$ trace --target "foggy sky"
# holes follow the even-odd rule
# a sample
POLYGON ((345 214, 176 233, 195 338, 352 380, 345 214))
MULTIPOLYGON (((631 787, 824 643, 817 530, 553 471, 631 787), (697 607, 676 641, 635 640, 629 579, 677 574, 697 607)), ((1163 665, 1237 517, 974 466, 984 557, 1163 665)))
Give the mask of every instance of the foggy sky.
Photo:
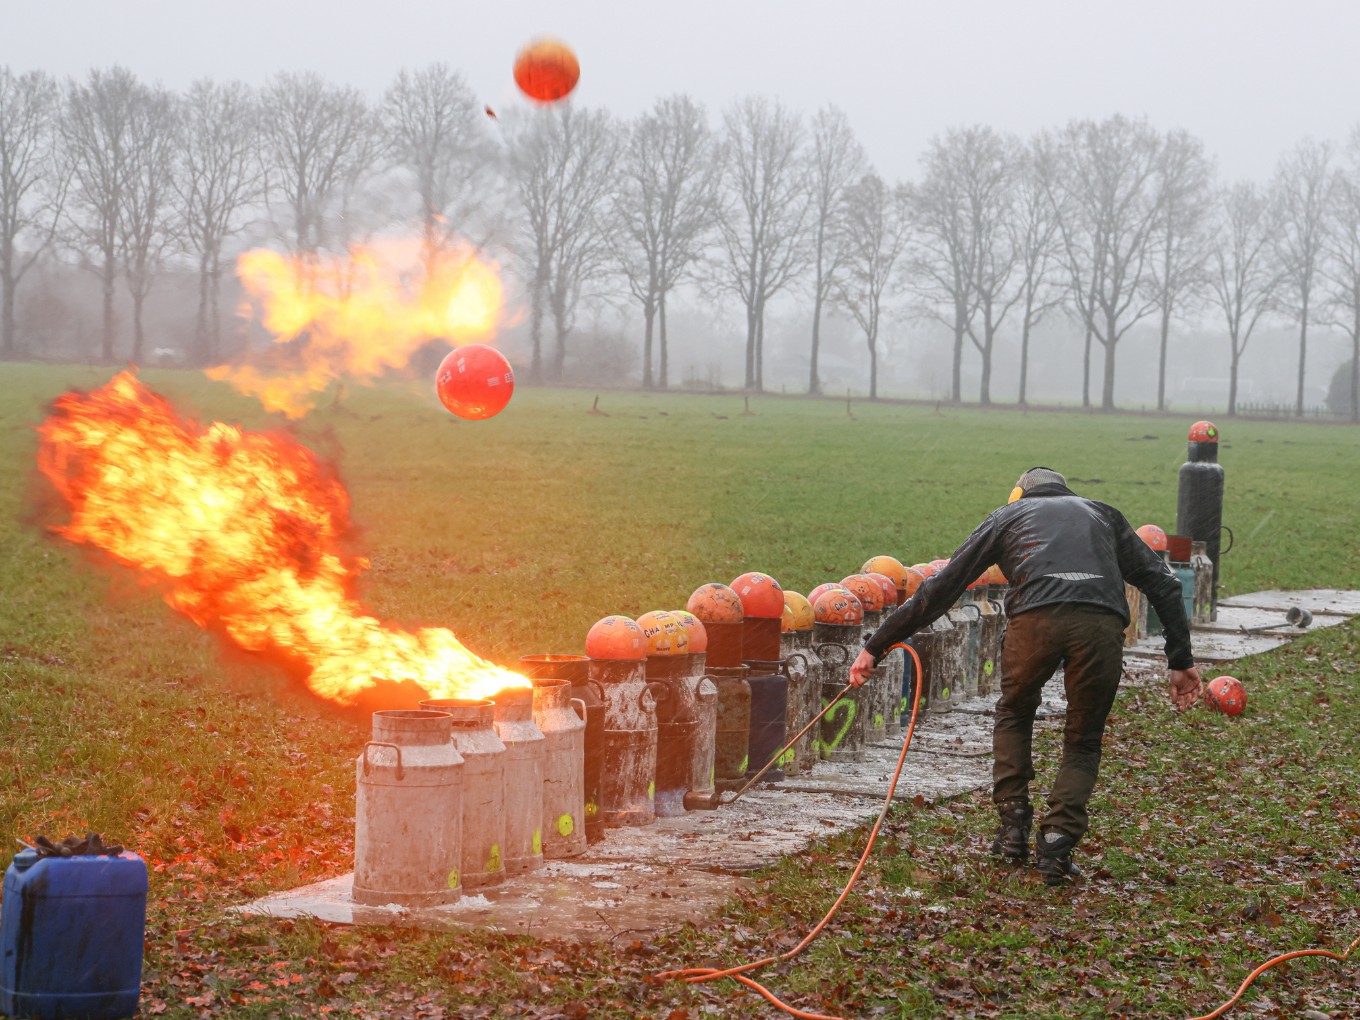
POLYGON ((179 90, 201 75, 260 84, 277 70, 312 70, 378 97, 398 69, 440 60, 461 71, 481 98, 494 107, 518 103, 509 71, 517 48, 536 35, 556 34, 577 49, 583 67, 578 99, 629 116, 669 93, 687 92, 716 111, 742 95, 766 92, 805 112, 831 102, 843 107, 879 171, 891 179, 916 176, 918 157, 929 137, 949 126, 979 122, 1023 134, 1079 116, 1145 115, 1161 130, 1180 126, 1203 138, 1223 177, 1267 178, 1279 153, 1307 135, 1343 142, 1360 117, 1360 64, 1354 46, 1360 35, 1360 5, 1344 0, 1258 3, 1224 0, 1030 0, 834 0, 651 0, 462 1, 456 0, 234 0, 206 3, 189 0, 6 0, 0 4, 0 62, 18 70, 43 69, 65 77, 119 62, 142 77, 179 90))

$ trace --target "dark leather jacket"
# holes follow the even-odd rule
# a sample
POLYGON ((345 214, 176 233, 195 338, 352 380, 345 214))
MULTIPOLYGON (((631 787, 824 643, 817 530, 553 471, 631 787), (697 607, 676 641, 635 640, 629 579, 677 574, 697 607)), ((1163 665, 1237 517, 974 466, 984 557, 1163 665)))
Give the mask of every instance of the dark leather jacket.
POLYGON ((1067 603, 1087 604, 1109 610, 1129 622, 1124 581, 1144 591, 1163 623, 1168 666, 1177 670, 1193 666, 1188 619, 1185 613, 1180 582, 1170 568, 1138 536, 1118 509, 1077 495, 1061 484, 1036 486, 1022 498, 991 513, 951 557, 948 565, 923 583, 915 595, 890 615, 864 646, 879 660, 890 646, 927 627, 950 608, 969 584, 993 564, 999 564, 1011 585, 1006 600, 1007 616, 1017 616, 1038 607, 1067 603))

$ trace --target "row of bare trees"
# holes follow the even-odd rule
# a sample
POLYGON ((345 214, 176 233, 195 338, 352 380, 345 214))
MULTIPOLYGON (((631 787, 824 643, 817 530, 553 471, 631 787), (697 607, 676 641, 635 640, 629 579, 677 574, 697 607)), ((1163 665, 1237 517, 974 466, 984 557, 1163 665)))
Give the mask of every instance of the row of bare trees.
POLYGON ((1241 355, 1266 316, 1298 326, 1297 412, 1302 413, 1310 327, 1340 328, 1360 356, 1360 132, 1343 149, 1307 140, 1283 156, 1271 181, 1220 183, 1199 139, 1123 116, 1080 120, 1023 140, 983 125, 953 129, 931 140, 915 181, 886 182, 872 169, 843 111, 829 106, 806 118, 773 99, 749 96, 725 109, 717 123, 687 95, 667 97, 631 121, 568 103, 489 116, 458 73, 438 65, 399 74, 379 103, 312 74, 278 74, 261 88, 203 80, 176 94, 117 67, 68 81, 0 68, 0 353, 21 356, 14 296, 34 263, 48 252, 76 262, 99 280, 103 301, 100 355, 115 361, 115 295, 121 282, 131 304, 131 359, 147 353, 142 309, 165 266, 194 267, 199 283, 193 359, 206 364, 222 357, 222 276, 241 238, 270 236, 306 264, 394 226, 419 232, 427 267, 469 243, 509 258, 528 294, 532 378, 560 380, 583 301, 624 299, 640 313, 643 386, 664 388, 674 383, 667 312, 680 288, 736 300, 745 314, 744 386, 764 388, 766 317, 773 302, 795 290, 810 299, 808 391, 818 393, 823 320, 829 308, 856 324, 867 346, 870 396, 876 396, 884 324, 893 319, 937 320, 952 336, 951 398, 961 400, 965 354, 981 364, 979 401, 991 403, 993 357, 1000 337, 1019 340, 1019 402, 1028 400, 1032 336, 1044 318, 1064 314, 1084 333, 1083 404, 1113 409, 1119 345, 1138 324, 1156 325, 1159 337, 1158 408, 1166 407, 1167 351, 1177 320, 1218 321, 1230 343, 1230 412, 1235 411, 1241 355))

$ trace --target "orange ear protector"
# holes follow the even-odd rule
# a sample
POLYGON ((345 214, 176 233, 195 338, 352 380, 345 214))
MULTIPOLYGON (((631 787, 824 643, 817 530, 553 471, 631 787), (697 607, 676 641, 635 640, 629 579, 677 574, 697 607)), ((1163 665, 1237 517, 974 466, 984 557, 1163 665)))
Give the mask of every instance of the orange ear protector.
POLYGON ((1023 489, 1018 486, 1011 491, 1008 501, 1008 504, 1016 501, 1023 497, 1024 493, 1023 489))

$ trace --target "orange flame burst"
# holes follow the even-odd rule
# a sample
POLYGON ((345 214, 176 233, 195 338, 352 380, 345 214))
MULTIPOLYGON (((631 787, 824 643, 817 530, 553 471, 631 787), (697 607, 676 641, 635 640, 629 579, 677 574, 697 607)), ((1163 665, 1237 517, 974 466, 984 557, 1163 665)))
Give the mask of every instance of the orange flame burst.
POLYGON ((316 395, 337 379, 371 380, 386 371, 404 366, 415 352, 430 340, 443 339, 453 346, 489 339, 502 324, 504 292, 496 266, 464 248, 430 255, 419 241, 391 240, 352 248, 345 258, 290 257, 265 249, 248 250, 238 258, 236 271, 246 293, 241 315, 261 321, 277 345, 289 345, 285 356, 273 358, 269 367, 246 364, 216 366, 208 374, 260 399, 265 408, 299 418, 314 406, 316 395))
POLYGON ((39 467, 70 505, 71 522, 56 529, 65 539, 99 548, 165 588, 165 601, 201 626, 221 631, 243 649, 267 655, 304 674, 310 690, 324 698, 348 705, 379 681, 414 682, 436 697, 485 697, 507 687, 529 686, 528 680, 470 653, 447 628, 423 628, 413 632, 392 628, 363 613, 351 591, 367 561, 341 551, 349 526, 349 496, 340 481, 311 451, 285 436, 248 432, 218 421, 204 429, 181 420, 167 402, 125 371, 95 392, 63 394, 40 429, 39 467))

